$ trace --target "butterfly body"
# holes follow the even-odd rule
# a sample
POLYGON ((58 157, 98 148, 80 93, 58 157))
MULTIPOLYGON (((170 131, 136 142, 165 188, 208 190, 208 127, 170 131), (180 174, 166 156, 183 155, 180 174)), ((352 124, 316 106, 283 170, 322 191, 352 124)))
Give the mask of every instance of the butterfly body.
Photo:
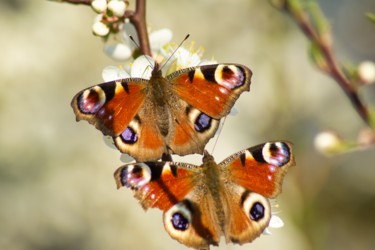
POLYGON ((221 235, 225 236, 226 241, 241 244, 250 242, 259 236, 268 225, 271 217, 271 210, 268 198, 275 198, 281 191, 282 179, 289 167, 295 164, 290 144, 285 142, 269 142, 239 152, 218 163, 214 161, 213 157, 205 152, 202 166, 196 166, 191 164, 175 162, 147 162, 123 165, 114 174, 118 188, 123 186, 133 189, 136 197, 145 209, 155 207, 164 211, 163 219, 165 228, 171 237, 190 247, 197 248, 207 248, 211 245, 219 245, 221 235))
POLYGON ((153 70, 150 80, 139 78, 126 78, 100 84, 86 89, 78 93, 73 99, 71 104, 78 120, 86 120, 107 135, 112 136, 117 147, 121 152, 129 154, 138 161, 147 161, 160 159, 163 153, 184 155, 195 153, 202 153, 205 145, 216 132, 221 118, 229 113, 236 100, 243 91, 248 91, 250 86, 251 71, 245 66, 236 64, 217 64, 183 69, 163 77, 158 65, 153 70))

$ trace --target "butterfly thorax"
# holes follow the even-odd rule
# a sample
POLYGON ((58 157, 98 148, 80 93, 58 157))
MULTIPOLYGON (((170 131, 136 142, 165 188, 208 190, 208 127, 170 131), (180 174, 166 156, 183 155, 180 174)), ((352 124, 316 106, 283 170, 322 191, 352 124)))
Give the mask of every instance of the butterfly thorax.
POLYGON ((161 71, 154 72, 153 70, 153 72, 149 82, 149 86, 148 89, 150 92, 148 93, 150 98, 152 98, 153 102, 158 106, 164 106, 166 103, 171 93, 171 87, 168 81, 162 76, 161 71))
POLYGON ((164 77, 163 78, 162 73, 158 66, 155 66, 150 79, 148 83, 147 91, 145 100, 146 100, 145 106, 148 107, 144 112, 152 112, 150 113, 146 113, 144 117, 152 117, 160 132, 163 136, 167 136, 170 133, 171 123, 173 115, 171 111, 180 109, 179 104, 180 103, 178 98, 173 92, 171 83, 164 77))

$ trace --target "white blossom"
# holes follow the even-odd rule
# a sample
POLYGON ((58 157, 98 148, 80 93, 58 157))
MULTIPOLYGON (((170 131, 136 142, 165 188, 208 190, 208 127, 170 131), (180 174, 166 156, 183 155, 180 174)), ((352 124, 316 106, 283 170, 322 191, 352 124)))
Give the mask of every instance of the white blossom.
POLYGON ((105 12, 107 8, 107 0, 95 0, 91 2, 91 7, 93 8, 95 12, 100 13, 105 12))
POLYGON ((328 154, 336 152, 341 148, 342 144, 342 139, 333 131, 325 131, 320 133, 315 137, 314 144, 316 149, 321 152, 325 154, 328 154))
POLYGON ((108 34, 110 30, 108 26, 104 23, 100 21, 97 21, 93 24, 92 29, 94 34, 98 36, 104 36, 108 35, 108 34))
POLYGON ((122 17, 124 14, 126 10, 126 3, 124 1, 120 0, 110 0, 108 3, 108 8, 114 15, 118 17, 122 17))
POLYGON ((361 63, 360 63, 358 67, 358 75, 361 81, 366 84, 370 84, 375 83, 375 63, 370 61, 365 61, 361 63))

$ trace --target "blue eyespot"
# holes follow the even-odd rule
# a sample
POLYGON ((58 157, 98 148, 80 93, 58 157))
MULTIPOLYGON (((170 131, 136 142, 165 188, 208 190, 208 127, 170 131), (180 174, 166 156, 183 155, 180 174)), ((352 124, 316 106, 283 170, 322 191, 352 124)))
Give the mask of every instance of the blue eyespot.
POLYGON ((195 121, 194 126, 196 131, 199 132, 203 132, 207 130, 211 127, 211 124, 212 118, 207 115, 203 113, 201 113, 197 118, 195 121))
POLYGON ((121 139, 125 142, 123 143, 132 144, 133 144, 137 142, 138 141, 138 137, 137 133, 132 129, 133 128, 127 127, 124 132, 120 135, 121 139))

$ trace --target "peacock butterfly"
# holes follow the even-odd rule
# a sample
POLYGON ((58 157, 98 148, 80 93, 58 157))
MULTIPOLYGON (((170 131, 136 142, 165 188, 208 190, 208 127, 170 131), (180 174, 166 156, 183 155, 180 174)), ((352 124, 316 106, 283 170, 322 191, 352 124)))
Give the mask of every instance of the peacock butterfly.
POLYGON ((207 65, 182 69, 169 75, 164 78, 158 64, 155 64, 150 79, 136 78, 127 78, 103 83, 83 90, 76 94, 71 102, 77 121, 86 120, 92 124, 104 134, 112 137, 116 146, 121 152, 129 154, 138 161, 150 161, 160 159, 163 154, 172 154, 185 155, 195 153, 202 153, 207 142, 214 136, 219 124, 219 120, 228 114, 241 93, 250 89, 251 70, 245 66, 237 64, 223 64, 207 65))
POLYGON ((275 198, 281 191, 283 178, 289 168, 295 164, 291 144, 287 142, 268 142, 241 151, 230 156, 217 165, 212 156, 205 152, 202 166, 197 166, 185 163, 171 162, 148 162, 128 164, 120 167, 115 171, 114 175, 118 188, 124 186, 133 190, 137 198, 144 209, 157 207, 164 212, 163 219, 165 228, 170 236, 189 247, 198 248, 207 248, 211 245, 218 245, 222 234, 228 242, 243 244, 252 241, 260 235, 268 225, 271 217, 271 209, 268 198, 275 198))

